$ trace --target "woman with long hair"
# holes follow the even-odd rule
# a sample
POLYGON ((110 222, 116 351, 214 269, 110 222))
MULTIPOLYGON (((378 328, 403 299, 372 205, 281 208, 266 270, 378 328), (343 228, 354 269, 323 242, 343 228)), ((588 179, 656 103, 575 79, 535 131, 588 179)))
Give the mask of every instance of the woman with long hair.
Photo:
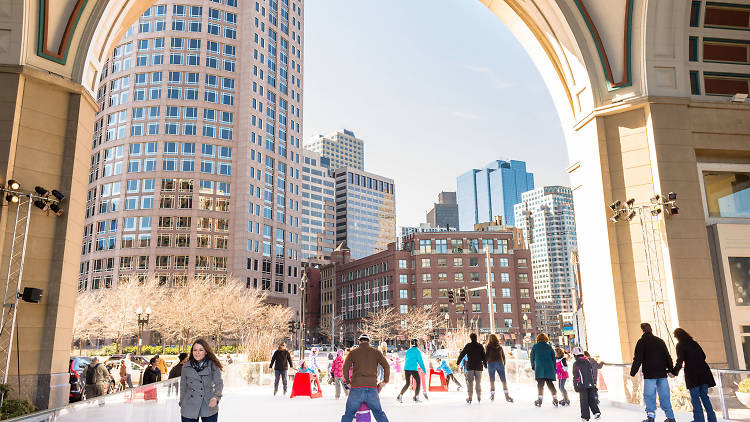
POLYGON ((197 339, 192 346, 187 363, 183 366, 180 383, 180 396, 179 405, 181 409, 182 422, 198 422, 200 417, 201 422, 216 422, 218 418, 218 403, 221 398, 223 389, 223 382, 221 372, 223 368, 221 363, 205 340, 197 339))
POLYGON ((505 396, 507 402, 513 402, 513 399, 509 395, 506 379, 505 366, 505 358, 504 351, 499 341, 498 337, 494 334, 489 334, 488 341, 486 347, 486 352, 487 366, 489 373, 490 385, 491 389, 490 396, 491 401, 494 401, 495 393, 495 376, 497 375, 502 383, 505 396))
POLYGON ((693 422, 703 422, 707 419, 708 422, 716 422, 716 415, 708 396, 708 388, 715 386, 716 384, 710 369, 706 361, 706 356, 699 344, 683 328, 676 328, 673 333, 678 342, 676 346, 677 359, 673 373, 676 377, 684 363, 685 369, 685 380, 686 388, 689 390, 693 409, 693 422), (704 408, 706 413, 706 418, 704 419, 704 408))
POLYGON ((555 375, 555 352, 549 343, 549 339, 546 334, 541 333, 537 336, 536 343, 532 348, 530 356, 531 366, 535 374, 535 378, 537 382, 538 398, 534 403, 537 407, 542 406, 544 385, 546 384, 553 397, 552 403, 556 407, 558 406, 557 393, 554 385, 555 375))

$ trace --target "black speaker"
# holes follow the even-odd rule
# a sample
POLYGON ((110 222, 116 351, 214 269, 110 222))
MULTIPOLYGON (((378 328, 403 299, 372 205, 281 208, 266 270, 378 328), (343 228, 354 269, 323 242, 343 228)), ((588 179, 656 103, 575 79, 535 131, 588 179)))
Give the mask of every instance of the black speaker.
POLYGON ((25 287, 22 294, 22 300, 26 302, 33 303, 40 303, 43 295, 43 290, 41 289, 33 288, 29 287, 25 287))

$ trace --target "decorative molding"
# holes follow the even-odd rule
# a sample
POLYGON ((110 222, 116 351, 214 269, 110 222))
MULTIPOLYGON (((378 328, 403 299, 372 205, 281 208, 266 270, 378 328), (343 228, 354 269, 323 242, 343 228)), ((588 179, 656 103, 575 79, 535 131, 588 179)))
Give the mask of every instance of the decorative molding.
POLYGON ((66 25, 65 30, 62 36, 60 43, 56 52, 52 51, 48 49, 48 24, 47 19, 49 15, 49 2, 53 0, 39 0, 39 20, 38 25, 39 27, 37 45, 37 55, 57 63, 64 65, 66 64, 72 38, 84 9, 89 0, 77 0, 66 25))
POLYGON ((582 0, 574 0, 574 1, 595 43, 602 67, 605 73, 609 91, 613 91, 622 88, 632 86, 632 69, 631 56, 632 34, 632 20, 634 0, 626 0, 624 46, 624 60, 623 79, 619 81, 615 81, 607 53, 597 29, 582 0))

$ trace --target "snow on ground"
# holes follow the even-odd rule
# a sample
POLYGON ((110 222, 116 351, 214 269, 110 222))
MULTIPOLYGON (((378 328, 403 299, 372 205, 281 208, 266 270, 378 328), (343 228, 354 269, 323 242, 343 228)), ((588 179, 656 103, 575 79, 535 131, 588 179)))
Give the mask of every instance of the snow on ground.
MULTIPOLYGON (((535 385, 511 386, 511 394, 515 400, 514 404, 505 402, 501 390, 494 403, 489 401, 489 382, 484 377, 482 403, 465 404, 466 392, 455 392, 452 384, 450 392, 430 392, 429 399, 417 404, 411 400, 412 392, 407 392, 402 403, 396 402, 397 388, 394 384, 387 385, 381 394, 381 402, 390 421, 458 421, 487 422, 491 421, 516 422, 542 421, 569 422, 580 420, 578 396, 570 390, 571 406, 554 408, 547 391, 542 408, 535 408, 533 402, 536 398, 535 385)), ((339 421, 344 409, 345 397, 335 400, 333 386, 325 384, 323 388, 323 397, 316 399, 273 396, 271 387, 250 387, 226 389, 220 404, 219 422, 231 422, 287 420, 291 418, 301 418, 306 421, 339 421)), ((91 422, 164 422, 180 420, 176 397, 169 397, 161 390, 157 401, 135 400, 129 403, 122 401, 108 401, 105 405, 92 404, 73 408, 58 416, 56 422, 86 421, 91 422)), ((627 409, 608 405, 603 396, 602 421, 611 422, 632 422, 642 420, 645 415, 641 409, 627 409)), ((679 422, 691 421, 690 415, 682 414, 677 417, 679 422)), ((657 421, 664 420, 663 414, 658 412, 657 421)))

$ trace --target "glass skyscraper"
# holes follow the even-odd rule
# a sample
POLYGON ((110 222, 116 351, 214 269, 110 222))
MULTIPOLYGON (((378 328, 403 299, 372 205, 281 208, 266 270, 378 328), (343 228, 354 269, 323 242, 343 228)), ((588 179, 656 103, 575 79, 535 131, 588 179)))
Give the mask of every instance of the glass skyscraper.
POLYGON ((231 274, 250 286, 269 291, 269 302, 298 306, 297 281, 300 276, 300 219, 302 103, 303 0, 271 0, 264 2, 229 0, 166 0, 151 6, 118 44, 104 69, 96 97, 100 108, 93 139, 79 288, 107 288, 127 277, 155 277, 165 285, 178 284, 192 276, 208 277, 220 283, 231 274))
POLYGON ((386 250, 389 243, 396 241, 395 207, 395 191, 392 179, 350 168, 344 167, 335 170, 334 174, 336 189, 336 240, 337 244, 345 242, 349 249, 352 259, 359 259, 386 250))
POLYGON ((457 177, 457 195, 459 222, 460 231, 472 231, 475 224, 493 221, 495 216, 502 216, 504 225, 514 226, 514 205, 521 202, 521 193, 534 189, 534 179, 533 174, 526 171, 526 162, 513 160, 509 161, 496 160, 480 169, 473 169, 457 177))

